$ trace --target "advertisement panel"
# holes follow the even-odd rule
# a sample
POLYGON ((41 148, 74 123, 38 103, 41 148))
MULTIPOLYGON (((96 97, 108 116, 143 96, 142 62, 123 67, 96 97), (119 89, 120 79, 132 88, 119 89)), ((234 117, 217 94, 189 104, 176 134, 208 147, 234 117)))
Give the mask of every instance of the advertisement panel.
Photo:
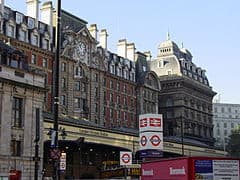
POLYGON ((239 180, 239 161, 237 160, 213 160, 213 175, 214 179, 222 179, 235 180, 239 180))
POLYGON ((144 132, 140 133, 140 150, 153 149, 159 150, 163 150, 163 133, 161 132, 144 132))
POLYGON ((160 179, 169 180, 177 179, 178 180, 187 180, 188 178, 188 160, 186 159, 182 159, 177 162, 169 160, 163 161, 160 163, 153 162, 151 163, 142 164, 141 167, 141 179, 144 180, 160 179))
POLYGON ((163 124, 162 114, 141 114, 143 115, 139 115, 139 130, 140 132, 149 131, 163 131, 163 126, 162 122, 163 124))
POLYGON ((195 160, 194 167, 195 165, 195 179, 198 180, 203 180, 222 179, 235 180, 239 180, 239 161, 237 160, 195 160))

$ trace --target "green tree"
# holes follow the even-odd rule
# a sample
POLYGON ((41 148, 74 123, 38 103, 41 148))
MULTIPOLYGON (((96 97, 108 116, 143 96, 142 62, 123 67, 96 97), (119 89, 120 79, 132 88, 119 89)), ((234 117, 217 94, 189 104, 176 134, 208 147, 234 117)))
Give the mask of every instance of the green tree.
POLYGON ((229 141, 227 145, 227 149, 229 156, 233 157, 237 157, 240 158, 240 128, 233 130, 231 135, 229 137, 229 141))

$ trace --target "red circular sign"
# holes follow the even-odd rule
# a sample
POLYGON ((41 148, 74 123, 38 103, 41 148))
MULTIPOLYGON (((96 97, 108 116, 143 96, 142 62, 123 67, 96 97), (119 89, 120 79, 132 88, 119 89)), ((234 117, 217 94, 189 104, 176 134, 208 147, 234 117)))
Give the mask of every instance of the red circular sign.
POLYGON ((145 146, 147 144, 147 140, 146 136, 142 136, 140 142, 142 146, 145 146))
POLYGON ((124 163, 129 163, 130 159, 130 155, 125 153, 126 154, 123 154, 121 158, 124 163))
POLYGON ((150 142, 151 142, 153 146, 158 146, 159 145, 161 141, 159 137, 160 136, 154 135, 153 135, 150 140, 150 142))

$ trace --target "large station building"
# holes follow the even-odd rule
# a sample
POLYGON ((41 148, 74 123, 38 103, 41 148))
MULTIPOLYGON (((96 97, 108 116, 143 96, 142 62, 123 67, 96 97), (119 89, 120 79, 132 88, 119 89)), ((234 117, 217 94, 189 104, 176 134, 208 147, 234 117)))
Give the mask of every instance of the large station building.
MULTIPOLYGON (((134 160, 139 160, 138 119, 139 114, 154 113, 163 114, 164 120, 164 157, 180 156, 184 147, 184 154, 190 156, 198 155, 223 156, 224 152, 213 148, 212 99, 215 94, 210 86, 204 70, 193 63, 191 54, 187 49, 181 48, 168 38, 165 42, 160 43, 158 56, 152 59, 149 52, 144 53, 136 51, 135 44, 124 39, 119 40, 117 44, 117 53, 111 52, 107 48, 108 35, 106 29, 98 30, 96 24, 88 26, 86 21, 68 12, 61 10, 61 35, 59 91, 60 96, 59 115, 59 149, 67 153, 67 164, 66 169, 62 176, 72 178, 94 178, 107 177, 111 172, 105 170, 119 167, 119 151, 124 150, 132 151, 134 155, 134 160)), ((7 177, 12 170, 16 171, 24 179, 34 176, 34 161, 39 160, 39 177, 51 177, 53 173, 53 158, 51 152, 51 131, 53 127, 52 102, 55 47, 55 12, 51 1, 44 2, 39 9, 39 0, 27 0, 27 15, 5 6, 4 0, 0 0, 0 51, 1 55, 0 62, 0 177, 7 177), (35 127, 37 120, 37 111, 40 111, 39 125, 40 129, 39 144, 39 159, 34 158, 37 133, 35 127), (39 20, 39 11, 42 15, 39 20)), ((132 176, 140 175, 133 171, 132 176)))

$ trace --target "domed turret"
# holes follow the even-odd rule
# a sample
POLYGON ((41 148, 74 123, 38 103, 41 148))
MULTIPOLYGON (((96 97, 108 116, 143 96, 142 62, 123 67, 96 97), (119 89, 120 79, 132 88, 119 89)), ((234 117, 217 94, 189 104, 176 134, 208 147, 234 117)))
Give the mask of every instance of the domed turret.
POLYGON ((158 48, 158 56, 164 56, 174 54, 178 54, 179 50, 179 49, 176 43, 170 40, 170 36, 168 32, 167 36, 167 40, 161 43, 160 44, 158 48))

